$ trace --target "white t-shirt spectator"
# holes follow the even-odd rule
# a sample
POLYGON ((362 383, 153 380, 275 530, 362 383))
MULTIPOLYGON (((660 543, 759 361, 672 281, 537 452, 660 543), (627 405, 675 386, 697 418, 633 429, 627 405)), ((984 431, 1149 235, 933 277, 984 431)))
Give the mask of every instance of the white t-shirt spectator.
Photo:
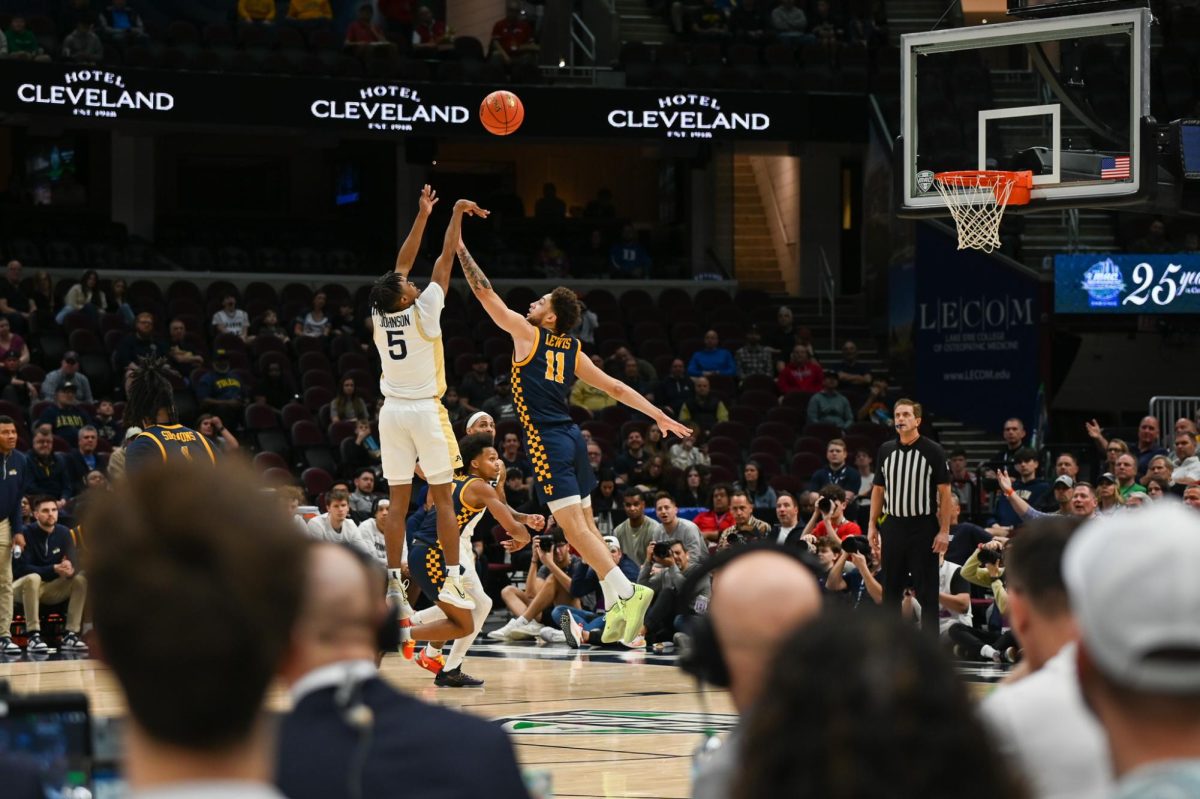
POLYGON ((1187 484, 1200 482, 1200 456, 1192 455, 1182 461, 1173 471, 1171 478, 1173 482, 1187 484))
MULTIPOLYGON (((961 566, 947 561, 942 562, 939 572, 939 592, 949 594, 969 593, 969 586, 966 581, 961 575, 961 566)), ((960 623, 969 627, 972 626, 972 618, 970 608, 965 613, 955 614, 939 606, 939 633, 944 635, 953 624, 960 623)))
POLYGON ((344 544, 349 544, 374 557, 376 555, 374 542, 363 537, 355 523, 348 516, 343 522, 340 530, 335 530, 331 527, 328 512, 312 518, 308 523, 308 534, 315 539, 344 544))
MULTIPOLYGON (((387 552, 385 536, 379 528, 374 518, 370 518, 357 527, 361 538, 372 544, 372 554, 382 565, 387 566, 387 552)), ((402 560, 407 562, 407 546, 405 540, 405 550, 402 560)))
POLYGON ((240 336, 244 336, 248 330, 249 326, 249 319, 245 310, 237 309, 231 314, 227 313, 224 309, 220 309, 212 316, 212 325, 223 327, 225 332, 240 336))
POLYGON ((324 317, 319 320, 315 319, 310 311, 302 317, 300 321, 302 329, 300 334, 310 337, 320 337, 326 335, 331 325, 331 323, 328 317, 324 317))
POLYGON ((1001 685, 981 703, 980 712, 984 721, 993 731, 999 750, 1010 758, 1028 779, 1034 799, 1088 799, 1111 795, 1110 760, 1104 731, 1086 707, 1081 696, 1075 665, 1075 644, 1068 644, 1035 673, 1009 685, 1001 685))

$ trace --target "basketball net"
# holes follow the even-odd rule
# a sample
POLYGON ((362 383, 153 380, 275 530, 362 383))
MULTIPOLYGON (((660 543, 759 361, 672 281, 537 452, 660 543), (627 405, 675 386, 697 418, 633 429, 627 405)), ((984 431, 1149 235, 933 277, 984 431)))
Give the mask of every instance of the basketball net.
POLYGON ((1032 183, 1032 172, 977 171, 942 172, 935 175, 935 185, 951 213, 958 231, 958 249, 973 248, 989 254, 1000 247, 999 227, 1008 204, 1023 205, 1029 202, 1032 183))

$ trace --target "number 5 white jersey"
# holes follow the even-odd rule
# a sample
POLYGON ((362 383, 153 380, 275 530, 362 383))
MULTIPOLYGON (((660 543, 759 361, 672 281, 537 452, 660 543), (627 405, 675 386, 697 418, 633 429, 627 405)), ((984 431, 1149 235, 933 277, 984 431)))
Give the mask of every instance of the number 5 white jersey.
POLYGON ((429 399, 440 399, 446 390, 445 373, 440 317, 445 301, 445 293, 439 284, 431 282, 422 292, 414 304, 401 312, 384 315, 372 312, 374 342, 379 352, 382 365, 380 391, 385 398, 410 400, 429 399))

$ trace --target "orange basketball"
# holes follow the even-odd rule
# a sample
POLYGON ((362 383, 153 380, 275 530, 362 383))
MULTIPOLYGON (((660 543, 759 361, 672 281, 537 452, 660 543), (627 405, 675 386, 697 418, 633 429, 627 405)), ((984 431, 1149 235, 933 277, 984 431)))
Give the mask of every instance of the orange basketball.
POLYGON ((495 135, 501 136, 508 135, 514 132, 521 126, 525 114, 523 105, 520 99, 514 93, 504 90, 500 90, 491 93, 484 98, 480 108, 480 119, 485 129, 495 135))

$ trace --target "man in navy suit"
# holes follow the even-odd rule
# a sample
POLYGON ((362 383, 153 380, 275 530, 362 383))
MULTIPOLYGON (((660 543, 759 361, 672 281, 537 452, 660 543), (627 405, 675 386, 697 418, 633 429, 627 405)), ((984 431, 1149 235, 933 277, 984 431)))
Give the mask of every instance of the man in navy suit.
POLYGON ((279 790, 290 799, 336 799, 354 796, 427 795, 445 799, 465 799, 486 796, 490 799, 528 799, 509 739, 501 728, 482 719, 423 702, 395 690, 378 675, 375 664, 381 629, 394 622, 387 613, 382 570, 377 582, 364 561, 338 544, 318 543, 311 548, 304 607, 295 628, 292 654, 281 673, 292 694, 293 710, 281 722, 276 780, 279 790))

